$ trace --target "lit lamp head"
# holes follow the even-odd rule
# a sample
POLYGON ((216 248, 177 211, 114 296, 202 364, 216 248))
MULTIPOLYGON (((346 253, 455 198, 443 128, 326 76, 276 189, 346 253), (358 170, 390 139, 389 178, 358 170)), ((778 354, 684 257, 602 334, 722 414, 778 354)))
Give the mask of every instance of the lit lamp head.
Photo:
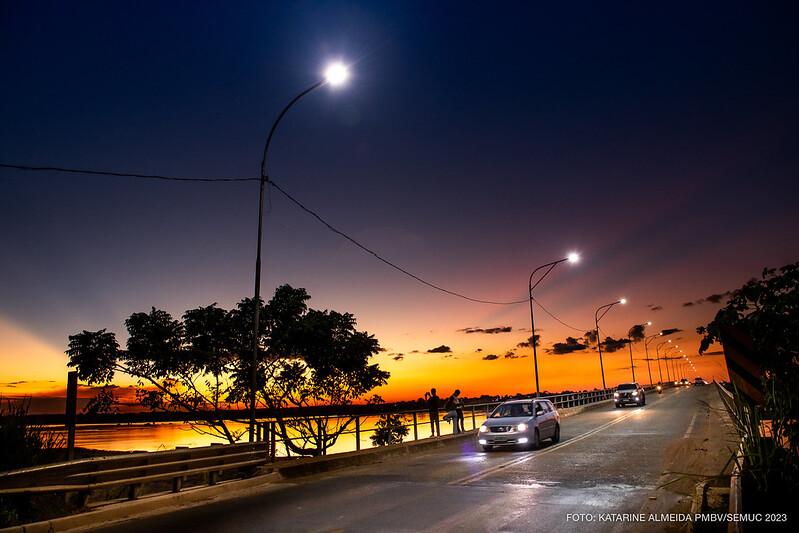
POLYGON ((325 69, 324 76, 326 83, 333 87, 337 87, 346 83, 350 76, 349 68, 341 62, 336 62, 331 64, 325 69))
POLYGON ((653 322, 652 324, 652 321, 647 321, 646 324, 648 326, 652 326, 653 322))
POLYGON ((625 298, 621 298, 619 301, 619 303, 623 305, 627 303, 627 299, 625 298))
POLYGON ((567 261, 570 263, 575 264, 579 262, 580 258, 579 254, 575 252, 571 252, 573 253, 569 253, 567 257, 567 261))

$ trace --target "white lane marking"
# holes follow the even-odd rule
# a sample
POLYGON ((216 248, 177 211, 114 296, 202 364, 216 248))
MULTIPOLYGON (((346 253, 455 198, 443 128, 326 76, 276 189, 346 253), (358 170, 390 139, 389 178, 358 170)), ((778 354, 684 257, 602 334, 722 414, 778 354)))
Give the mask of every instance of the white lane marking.
POLYGON ((689 434, 690 434, 694 426, 697 416, 698 413, 695 412, 685 433, 683 436, 684 439, 689 438, 689 434))
MULTIPOLYGON (((633 411, 629 413, 586 432, 573 438, 532 454, 526 455, 520 458, 513 459, 495 466, 486 469, 480 472, 449 482, 448 485, 464 485, 483 478, 505 468, 516 465, 547 454, 585 439, 605 429, 623 421, 639 412, 633 411)), ((641 410, 646 409, 644 406, 638 409, 641 410)))

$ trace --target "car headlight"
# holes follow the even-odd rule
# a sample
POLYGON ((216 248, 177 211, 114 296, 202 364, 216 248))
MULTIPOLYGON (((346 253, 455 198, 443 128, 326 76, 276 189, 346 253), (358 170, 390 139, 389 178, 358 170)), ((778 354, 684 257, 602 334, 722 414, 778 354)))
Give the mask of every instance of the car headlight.
POLYGON ((516 427, 517 430, 520 431, 526 431, 528 427, 526 423, 519 423, 516 427))
POLYGON ((615 397, 613 398, 617 398, 619 397, 619 393, 618 392, 614 392, 613 396, 615 397))
POLYGON ((481 425, 479 429, 480 434, 481 433, 484 433, 488 431, 488 429, 485 425, 481 425))
POLYGON ((638 396, 638 392, 637 390, 632 392, 632 396, 638 396))

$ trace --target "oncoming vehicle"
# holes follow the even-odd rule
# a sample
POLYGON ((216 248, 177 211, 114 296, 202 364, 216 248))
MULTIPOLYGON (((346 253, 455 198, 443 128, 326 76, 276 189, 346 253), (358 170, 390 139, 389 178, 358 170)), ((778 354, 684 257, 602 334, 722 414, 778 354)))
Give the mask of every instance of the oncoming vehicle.
POLYGON ((702 386, 707 384, 707 383, 704 379, 700 377, 696 377, 694 381, 694 385, 697 386, 702 386))
POLYGON ((523 446, 535 449, 539 447, 542 440, 549 438, 556 443, 560 440, 560 420, 559 415, 553 404, 549 400, 541 399, 525 399, 505 402, 496 407, 479 429, 478 434, 478 442, 483 450, 488 451, 498 446, 523 446))
POLYGON ((690 386, 690 383, 688 379, 686 378, 682 378, 680 381, 680 385, 685 386, 690 386))
POLYGON ((623 383, 619 385, 613 395, 616 409, 629 404, 642 406, 646 404, 645 393, 642 387, 636 382, 632 383, 623 383))

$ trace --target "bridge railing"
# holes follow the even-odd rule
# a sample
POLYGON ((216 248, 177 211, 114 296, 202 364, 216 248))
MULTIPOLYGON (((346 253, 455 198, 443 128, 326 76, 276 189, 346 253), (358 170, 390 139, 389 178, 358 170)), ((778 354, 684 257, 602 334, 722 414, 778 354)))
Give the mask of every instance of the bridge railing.
MULTIPOLYGON (((377 429, 368 425, 369 420, 377 420, 380 416, 389 414, 398 415, 403 421, 402 426, 408 429, 409 440, 419 440, 423 428, 432 430, 428 409, 393 411, 367 415, 348 415, 334 416, 330 418, 352 418, 352 428, 336 433, 340 436, 352 436, 354 440, 354 450, 361 450, 364 437, 374 433, 377 429)), ((548 399, 559 409, 577 407, 611 399, 615 389, 600 390, 541 396, 542 399, 548 399)), ((292 437, 284 440, 278 432, 274 421, 260 422, 256 433, 258 440, 268 441, 270 454, 274 460, 279 445, 284 445, 286 453, 290 453, 285 445, 285 440, 297 441, 305 439, 301 437, 292 437)), ((464 404, 464 422, 471 426, 471 430, 477 429, 479 422, 486 418, 494 408, 507 400, 502 399, 492 402, 464 404)), ((325 425, 320 419, 318 426, 318 434, 315 439, 318 444, 326 441, 325 425)), ((438 409, 439 427, 446 424, 445 420, 446 410, 438 409)), ((308 451, 322 455, 326 454, 326 450, 322 448, 308 451)), ((454 426, 450 431, 454 432, 454 426)))
MULTIPOLYGON (((75 460, 14 470, 0 473, 0 495, 62 493, 77 493, 79 506, 84 506, 93 491, 123 487, 127 499, 138 499, 144 485, 162 482, 174 492, 181 491, 188 478, 214 486, 226 471, 238 474, 252 473, 255 468, 275 461, 277 448, 281 441, 273 422, 258 422, 257 442, 179 449, 168 451, 136 453, 75 460)), ((559 408, 577 407, 610 399, 613 393, 612 388, 600 391, 580 392, 543 396, 559 408)), ((429 427, 430 421, 423 421, 428 411, 424 409, 381 414, 397 414, 409 421, 405 424, 413 440, 419 440, 422 424, 429 427)), ((501 401, 464 405, 464 415, 471 419, 471 429, 476 429, 478 425, 501 401)), ((354 428, 341 433, 355 435, 355 449, 360 450, 362 437, 375 431, 374 427, 362 427, 362 421, 380 416, 380 414, 354 416, 354 428)), ((320 435, 324 443, 324 425, 320 420, 320 435)), ((324 454, 324 450, 316 450, 314 455, 324 454)), ((445 411, 439 411, 440 417, 445 411)))

